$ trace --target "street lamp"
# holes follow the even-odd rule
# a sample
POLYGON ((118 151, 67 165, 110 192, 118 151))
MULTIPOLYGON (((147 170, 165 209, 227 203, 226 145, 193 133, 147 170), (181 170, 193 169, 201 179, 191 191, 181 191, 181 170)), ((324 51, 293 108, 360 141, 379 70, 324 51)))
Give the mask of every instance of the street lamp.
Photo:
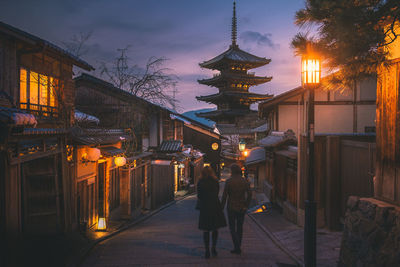
POLYGON ((245 150, 246 146, 246 144, 244 140, 242 138, 239 143, 239 151, 242 152, 245 150))
POLYGON ((321 77, 321 59, 315 55, 310 54, 302 56, 302 86, 309 91, 308 116, 307 141, 308 143, 308 174, 307 191, 305 203, 305 213, 304 236, 304 251, 305 267, 315 267, 316 265, 316 206, 314 190, 315 179, 314 174, 314 137, 315 133, 314 120, 314 90, 320 85, 321 77))

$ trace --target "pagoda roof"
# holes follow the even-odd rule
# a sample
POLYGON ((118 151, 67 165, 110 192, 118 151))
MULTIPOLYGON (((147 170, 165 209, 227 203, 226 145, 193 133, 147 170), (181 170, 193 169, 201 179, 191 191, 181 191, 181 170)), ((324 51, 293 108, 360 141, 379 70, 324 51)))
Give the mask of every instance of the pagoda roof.
POLYGON ((199 84, 209 85, 213 85, 213 86, 221 82, 224 82, 228 80, 230 81, 245 82, 251 86, 253 85, 257 85, 262 84, 268 82, 272 80, 272 77, 265 77, 257 76, 249 74, 244 75, 231 73, 221 73, 223 74, 214 75, 214 77, 207 79, 198 80, 199 84))
POLYGON ((237 63, 246 64, 251 66, 251 68, 255 68, 263 66, 270 63, 271 59, 264 58, 256 56, 242 50, 236 45, 231 45, 229 49, 226 51, 210 60, 202 62, 199 65, 204 68, 213 69, 217 69, 226 63, 237 63))
POLYGON ((209 95, 205 96, 197 96, 196 99, 200 101, 203 101, 211 103, 217 102, 219 100, 226 100, 227 96, 229 98, 239 98, 247 100, 249 102, 256 102, 270 99, 274 96, 267 94, 262 94, 252 93, 245 91, 224 91, 216 94, 209 95))
POLYGON ((257 111, 255 111, 247 109, 230 109, 226 110, 216 110, 208 112, 198 113, 196 113, 197 116, 212 119, 217 119, 223 117, 231 117, 244 116, 250 113, 257 113, 257 111))

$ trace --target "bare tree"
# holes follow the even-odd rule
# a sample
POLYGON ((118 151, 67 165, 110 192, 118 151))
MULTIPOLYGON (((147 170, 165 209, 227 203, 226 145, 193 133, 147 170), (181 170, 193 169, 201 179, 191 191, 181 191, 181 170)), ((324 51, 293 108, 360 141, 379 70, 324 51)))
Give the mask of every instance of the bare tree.
POLYGON ((68 52, 77 57, 81 57, 85 55, 89 52, 89 48, 86 45, 87 41, 92 37, 93 31, 89 31, 87 32, 80 32, 79 34, 75 34, 67 41, 63 41, 62 44, 68 52))
POLYGON ((105 77, 117 87, 125 90, 136 96, 140 97, 154 103, 165 106, 176 107, 177 101, 175 97, 178 78, 177 76, 169 73, 170 69, 163 67, 168 60, 165 58, 150 57, 144 68, 140 68, 136 65, 129 65, 129 58, 127 54, 129 46, 122 49, 118 49, 119 54, 111 64, 102 63, 100 67, 100 75, 105 77))

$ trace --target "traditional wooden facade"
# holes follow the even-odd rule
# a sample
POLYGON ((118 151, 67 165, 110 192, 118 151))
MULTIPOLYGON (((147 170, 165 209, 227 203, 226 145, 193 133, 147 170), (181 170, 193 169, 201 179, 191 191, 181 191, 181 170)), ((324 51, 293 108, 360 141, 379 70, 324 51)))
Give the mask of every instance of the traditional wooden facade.
POLYGON ((7 101, 1 101, 0 112, 2 116, 1 129, 2 134, 1 143, 1 191, 1 231, 7 239, 14 240, 18 237, 61 233, 73 230, 75 225, 73 210, 72 206, 74 195, 66 158, 66 140, 67 130, 74 122, 74 103, 75 89, 72 78, 72 67, 76 66, 88 70, 93 69, 90 65, 49 42, 6 24, 0 21, 0 91, 7 101))
POLYGON ((214 70, 218 70, 220 73, 209 79, 198 80, 200 84, 217 87, 219 92, 213 95, 201 96, 195 97, 199 100, 217 105, 217 110, 204 113, 199 113, 198 116, 210 119, 216 122, 221 134, 236 134, 236 128, 250 129, 261 126, 254 123, 259 122, 255 111, 250 110, 250 104, 271 98, 271 95, 265 95, 248 92, 251 86, 259 85, 270 81, 273 77, 261 77, 257 76, 253 73, 248 72, 248 70, 266 65, 272 60, 258 57, 248 53, 240 49, 237 43, 236 3, 234 3, 232 26, 232 43, 227 51, 210 60, 200 63, 200 67, 214 70))
MULTIPOLYGON (((370 196, 372 192, 370 188, 354 187, 352 182, 343 181, 341 186, 333 185, 326 189, 327 184, 333 183, 331 170, 341 167, 340 172, 336 174, 335 179, 340 180, 353 170, 354 172, 352 180, 367 186, 372 181, 372 177, 369 173, 373 172, 373 167, 369 165, 374 151, 370 144, 374 142, 375 122, 376 94, 375 90, 376 80, 372 78, 356 82, 354 87, 335 91, 329 91, 321 89, 315 91, 315 131, 317 135, 315 152, 316 156, 316 196, 318 204, 318 226, 326 225, 332 229, 338 229, 341 219, 344 215, 343 204, 336 205, 325 197, 328 193, 338 203, 345 202, 350 192, 364 196, 370 196), (337 158, 333 159, 335 149, 343 150, 352 155, 358 155, 356 162, 344 154, 337 158), (327 145, 334 136, 338 138, 338 143, 327 145), (348 162, 353 162, 352 167, 342 162, 341 157, 346 158, 348 162), (366 172, 357 166, 365 166, 366 172)), ((293 159, 287 158, 286 162, 291 164, 287 166, 283 162, 283 154, 279 152, 270 153, 267 149, 267 157, 266 164, 267 176, 273 169, 272 180, 266 184, 272 189, 265 191, 274 193, 272 199, 282 203, 283 209, 287 217, 302 225, 304 217, 303 208, 305 187, 308 175, 306 167, 307 163, 306 141, 305 134, 307 123, 306 109, 308 96, 308 92, 303 87, 298 87, 259 104, 259 115, 266 119, 270 131, 293 131, 298 144, 297 156, 293 159), (289 176, 297 179, 288 178, 289 169, 297 170, 289 176), (279 161, 283 164, 278 168, 279 161), (295 164, 296 168, 289 167, 295 164), (296 164, 291 163, 294 159, 296 164)))

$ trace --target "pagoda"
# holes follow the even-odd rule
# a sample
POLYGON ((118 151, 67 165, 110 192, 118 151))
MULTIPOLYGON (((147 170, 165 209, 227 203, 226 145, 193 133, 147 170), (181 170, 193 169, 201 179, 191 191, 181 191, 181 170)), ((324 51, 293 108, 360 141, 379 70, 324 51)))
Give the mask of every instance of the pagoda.
POLYGON ((221 73, 215 74, 212 78, 199 80, 197 81, 202 84, 218 88, 219 92, 215 94, 203 96, 196 96, 197 100, 215 104, 217 109, 209 112, 197 113, 198 116, 206 118, 216 122, 217 126, 230 125, 238 125, 243 119, 243 117, 252 117, 257 118, 257 112, 250 109, 250 105, 254 103, 272 98, 272 95, 264 94, 259 94, 248 92, 251 86, 259 85, 271 81, 272 77, 261 77, 256 75, 248 70, 260 67, 269 64, 271 60, 255 56, 240 49, 237 43, 237 29, 236 4, 234 1, 232 24, 232 43, 228 50, 210 60, 200 63, 201 67, 213 70, 217 70, 221 73))

